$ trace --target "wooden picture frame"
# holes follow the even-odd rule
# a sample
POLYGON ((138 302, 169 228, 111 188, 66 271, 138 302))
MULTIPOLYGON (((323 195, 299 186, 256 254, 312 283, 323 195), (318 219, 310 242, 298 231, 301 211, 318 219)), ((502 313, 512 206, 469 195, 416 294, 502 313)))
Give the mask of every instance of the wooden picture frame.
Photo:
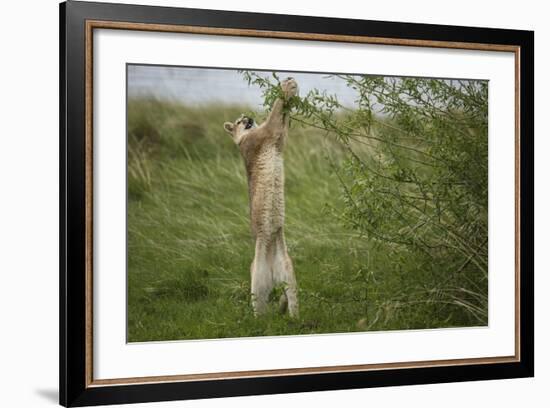
POLYGON ((534 145, 534 32, 526 31, 279 15, 70 1, 60 4, 60 389, 60 403, 65 406, 79 406, 313 391, 401 385, 527 377, 534 375, 534 145), (511 52, 515 54, 515 250, 515 354, 507 356, 441 360, 276 369, 113 379, 95 379, 93 367, 93 206, 93 51, 93 32, 98 29, 183 33, 219 36, 264 38, 396 46, 511 52))

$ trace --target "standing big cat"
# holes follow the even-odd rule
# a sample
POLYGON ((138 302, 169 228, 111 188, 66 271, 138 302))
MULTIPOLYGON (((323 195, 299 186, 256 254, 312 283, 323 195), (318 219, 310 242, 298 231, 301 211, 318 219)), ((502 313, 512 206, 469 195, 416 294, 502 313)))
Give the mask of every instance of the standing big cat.
POLYGON ((280 300, 281 308, 294 317, 298 315, 297 285, 292 262, 287 250, 284 235, 285 203, 284 192, 284 169, 283 152, 288 135, 290 116, 285 110, 285 100, 298 94, 298 86, 294 78, 287 78, 281 85, 284 97, 276 100, 268 117, 261 125, 257 125, 252 118, 242 116, 233 123, 227 122, 224 125, 225 130, 230 133, 238 147, 244 160, 248 182, 251 227, 255 245, 255 254, 251 267, 251 287, 252 305, 256 315, 265 312, 271 291, 278 285, 283 285, 284 291, 280 300))

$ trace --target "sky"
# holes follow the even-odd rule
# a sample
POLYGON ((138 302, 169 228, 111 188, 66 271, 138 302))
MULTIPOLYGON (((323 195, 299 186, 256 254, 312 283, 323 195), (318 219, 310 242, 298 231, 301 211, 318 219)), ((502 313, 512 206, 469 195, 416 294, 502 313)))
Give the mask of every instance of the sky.
MULTIPOLYGON (((229 104, 249 105, 252 110, 261 110, 263 106, 262 90, 258 86, 253 84, 249 86, 242 73, 235 69, 189 67, 129 64, 127 72, 128 97, 149 96, 164 100, 174 100, 185 104, 198 105, 207 104, 215 102, 229 104)), ((275 72, 281 79, 291 76, 298 82, 300 95, 305 96, 311 89, 316 88, 320 91, 325 91, 331 95, 336 95, 339 102, 344 106, 351 108, 357 107, 355 102, 358 98, 358 92, 347 86, 343 79, 324 73, 275 72)), ((373 107, 379 114, 384 115, 381 111, 382 106, 377 103, 373 103, 373 107)), ((254 71, 266 77, 270 77, 273 71, 254 71)), ((447 80, 453 87, 457 81, 447 80)))
MULTIPOLYGON (((144 65, 128 65, 128 97, 143 96, 152 96, 162 99, 168 99, 190 104, 207 104, 213 102, 248 104, 255 108, 260 108, 263 102, 261 91, 257 85, 249 85, 238 70, 185 67, 175 67, 144 65)), ((281 79, 291 76, 298 81, 301 96, 313 88, 326 91, 330 94, 336 94, 340 102, 346 106, 352 106, 357 96, 355 91, 345 85, 341 78, 329 77, 325 74, 309 73, 295 73, 286 72, 278 74, 281 79)), ((264 76, 270 76, 271 72, 266 71, 264 76)))

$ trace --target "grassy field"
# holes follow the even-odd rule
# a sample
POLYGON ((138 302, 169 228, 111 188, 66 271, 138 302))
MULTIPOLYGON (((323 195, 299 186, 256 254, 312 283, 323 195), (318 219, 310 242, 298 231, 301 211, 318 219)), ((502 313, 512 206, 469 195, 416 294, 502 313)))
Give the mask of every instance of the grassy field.
POLYGON ((194 108, 152 99, 133 99, 128 103, 128 341, 142 341, 300 334, 483 325, 486 321, 443 294, 461 287, 460 282, 442 279, 438 264, 426 269, 424 261, 400 248, 367 239, 344 227, 334 214, 342 205, 340 184, 333 168, 343 160, 344 153, 338 144, 314 129, 292 126, 285 156, 286 184, 286 237, 299 285, 300 316, 295 320, 279 314, 275 302, 267 315, 255 319, 249 304, 249 277, 254 246, 249 229, 247 185, 244 167, 237 148, 223 129, 223 121, 231 121, 250 108, 243 106, 212 105, 194 108))

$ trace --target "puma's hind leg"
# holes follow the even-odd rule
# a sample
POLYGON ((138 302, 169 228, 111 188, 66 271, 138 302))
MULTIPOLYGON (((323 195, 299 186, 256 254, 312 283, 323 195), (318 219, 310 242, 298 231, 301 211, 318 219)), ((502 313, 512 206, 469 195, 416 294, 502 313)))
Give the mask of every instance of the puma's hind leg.
POLYGON ((273 251, 273 276, 275 280, 275 284, 284 284, 284 291, 279 300, 279 306, 281 311, 286 313, 287 309, 291 317, 298 317, 298 311, 297 286, 291 259, 288 253, 285 241, 281 230, 275 240, 273 251))
POLYGON ((273 288, 272 273, 266 247, 257 239, 255 254, 251 267, 251 301, 255 316, 265 312, 267 308, 270 293, 273 288))

